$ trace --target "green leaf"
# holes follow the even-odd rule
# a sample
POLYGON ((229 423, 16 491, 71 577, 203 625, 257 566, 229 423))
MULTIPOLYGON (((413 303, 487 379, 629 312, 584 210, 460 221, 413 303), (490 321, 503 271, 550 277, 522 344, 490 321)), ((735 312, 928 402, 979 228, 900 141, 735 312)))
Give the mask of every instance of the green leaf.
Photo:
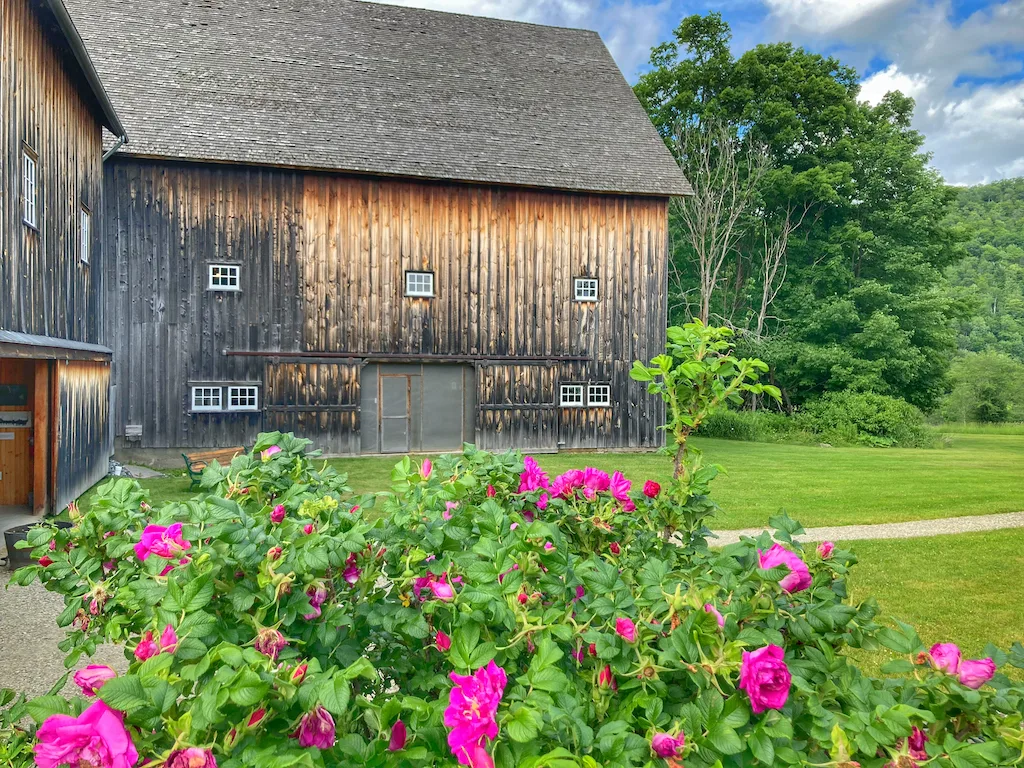
POLYGON ((99 689, 98 696, 112 708, 128 713, 152 704, 146 694, 140 678, 134 675, 128 675, 111 678, 99 689))
POLYGON ((48 695, 33 699, 27 702, 25 706, 28 713, 37 724, 41 724, 49 717, 56 714, 62 714, 69 715, 71 712, 69 704, 63 697, 56 695, 48 695))
POLYGON ((319 689, 319 699, 323 706, 334 715, 341 716, 345 714, 350 700, 350 688, 348 680, 341 676, 336 676, 321 682, 319 689))
POLYGON ((769 766, 773 765, 775 757, 775 752, 773 743, 770 737, 763 730, 758 729, 747 739, 752 753, 757 760, 763 764, 769 766))
POLYGON ((736 731, 723 722, 719 722, 709 733, 707 738, 716 750, 723 755, 727 755, 738 754, 744 750, 744 746, 736 731))
POLYGON ((525 706, 520 706, 509 718, 504 721, 504 725, 511 740, 522 743, 528 742, 536 738, 539 734, 543 719, 541 715, 532 708, 525 706))

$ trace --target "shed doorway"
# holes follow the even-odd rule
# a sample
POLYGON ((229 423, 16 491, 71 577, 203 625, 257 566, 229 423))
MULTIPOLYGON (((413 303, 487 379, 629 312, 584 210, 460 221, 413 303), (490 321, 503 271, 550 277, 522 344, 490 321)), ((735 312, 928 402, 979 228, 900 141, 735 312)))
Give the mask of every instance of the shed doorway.
POLYGON ((463 443, 472 441, 475 433, 475 376, 472 366, 457 364, 382 364, 367 365, 362 372, 361 393, 362 452, 367 453, 393 453, 453 451, 460 450, 463 443))

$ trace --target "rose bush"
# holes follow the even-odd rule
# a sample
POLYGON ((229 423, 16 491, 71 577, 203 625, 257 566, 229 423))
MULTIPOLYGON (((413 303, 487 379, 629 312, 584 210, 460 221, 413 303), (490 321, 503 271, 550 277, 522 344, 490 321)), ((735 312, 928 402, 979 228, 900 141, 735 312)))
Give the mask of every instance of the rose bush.
POLYGON ((712 475, 692 461, 671 488, 586 467, 550 478, 533 459, 514 453, 491 455, 467 446, 463 453, 417 464, 406 458, 393 469, 391 492, 354 497, 341 476, 317 460, 306 441, 274 432, 260 437, 252 453, 203 473, 204 495, 150 509, 145 492, 129 478, 107 482, 70 530, 42 528, 30 534, 38 564, 15 574, 21 585, 37 579, 66 600, 59 622, 70 630, 63 644, 69 668, 105 641, 124 644, 127 673, 92 666, 74 675, 80 696, 17 700, 0 717, 0 753, 11 765, 200 768, 359 766, 457 766, 488 767, 826 765, 972 767, 1014 764, 1024 756, 1024 689, 997 669, 1007 663, 1024 668, 1024 648, 987 650, 985 659, 967 659, 951 644, 927 650, 908 625, 879 623, 875 602, 851 603, 846 580, 856 557, 839 546, 805 548, 794 540, 800 526, 783 516, 773 521, 778 531, 717 550, 707 547, 703 517, 714 508, 706 493, 712 475), (881 647, 897 652, 882 679, 863 674, 844 651, 881 647), (27 714, 40 726, 34 731, 19 723, 27 714))

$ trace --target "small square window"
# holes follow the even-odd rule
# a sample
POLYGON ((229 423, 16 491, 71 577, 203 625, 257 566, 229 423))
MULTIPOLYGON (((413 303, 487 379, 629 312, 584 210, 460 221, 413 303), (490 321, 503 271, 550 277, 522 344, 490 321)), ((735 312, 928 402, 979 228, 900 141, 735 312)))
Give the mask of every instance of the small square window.
POLYGON ((235 291, 240 290, 239 283, 239 279, 240 267, 236 265, 212 264, 209 267, 209 276, 208 287, 210 290, 229 291, 235 291))
POLYGON ((28 150, 23 150, 23 170, 22 185, 23 207, 23 219, 26 224, 32 227, 37 227, 37 160, 28 150))
POLYGON ((88 264, 90 256, 91 219, 90 212, 84 206, 80 211, 80 256, 82 263, 88 264))
POLYGON ((192 411, 218 411, 222 410, 222 387, 218 386, 192 386, 192 411))
POLYGON ((587 401, 589 406, 607 406, 611 405, 610 384, 589 384, 587 391, 587 401))
POLYGON ((574 278, 574 299, 578 302, 596 302, 598 298, 598 280, 595 278, 574 278))
POLYGON ((409 297, 432 297, 435 295, 434 290, 434 274, 431 272, 419 272, 407 271, 405 274, 406 279, 405 290, 405 295, 409 297))
POLYGON ((228 410, 233 411, 253 411, 258 410, 259 404, 259 387, 250 385, 238 386, 233 385, 228 387, 228 410))
POLYGON ((584 404, 584 385, 580 384, 562 384, 560 388, 560 405, 563 407, 582 407, 584 404))

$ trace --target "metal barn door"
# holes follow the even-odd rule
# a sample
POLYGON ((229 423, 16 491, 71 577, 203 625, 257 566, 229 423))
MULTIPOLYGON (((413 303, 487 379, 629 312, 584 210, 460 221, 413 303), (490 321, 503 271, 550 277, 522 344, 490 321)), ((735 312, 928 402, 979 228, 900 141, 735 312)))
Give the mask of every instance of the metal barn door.
POLYGON ((422 428, 420 450, 429 451, 451 451, 460 449, 464 438, 465 398, 465 367, 454 365, 423 365, 422 428))
POLYGON ((380 449, 382 453, 405 453, 410 450, 411 376, 406 374, 386 374, 380 376, 380 449))

